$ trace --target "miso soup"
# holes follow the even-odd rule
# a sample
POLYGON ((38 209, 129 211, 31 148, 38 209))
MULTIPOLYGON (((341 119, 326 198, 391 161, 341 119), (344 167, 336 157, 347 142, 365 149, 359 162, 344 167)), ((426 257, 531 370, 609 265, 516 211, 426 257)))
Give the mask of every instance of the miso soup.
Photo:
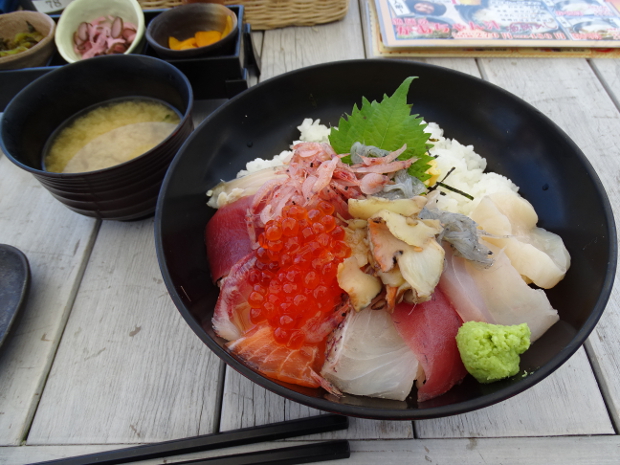
POLYGON ((158 100, 143 98, 131 98, 114 100, 84 111, 72 118, 58 129, 48 142, 44 151, 44 169, 51 172, 66 173, 73 173, 99 170, 126 162, 148 151, 159 144, 173 132, 180 122, 180 115, 174 108, 158 100))

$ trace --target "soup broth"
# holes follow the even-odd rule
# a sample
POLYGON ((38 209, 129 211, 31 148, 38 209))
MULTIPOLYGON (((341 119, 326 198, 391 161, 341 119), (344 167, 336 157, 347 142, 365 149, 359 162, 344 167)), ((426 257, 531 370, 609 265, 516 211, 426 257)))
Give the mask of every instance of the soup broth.
POLYGON ((160 143, 172 133, 180 122, 180 116, 172 107, 158 100, 141 98, 132 98, 109 102, 86 111, 75 117, 61 127, 50 139, 44 152, 44 167, 48 172, 73 173, 99 170, 126 162, 148 151, 160 143))

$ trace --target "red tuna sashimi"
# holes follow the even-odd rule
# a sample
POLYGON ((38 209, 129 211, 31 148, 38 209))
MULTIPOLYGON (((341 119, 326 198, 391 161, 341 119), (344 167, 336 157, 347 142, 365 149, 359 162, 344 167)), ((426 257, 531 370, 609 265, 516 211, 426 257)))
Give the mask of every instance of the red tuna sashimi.
POLYGON ((252 203, 253 196, 247 196, 218 209, 207 225, 205 233, 205 239, 209 264, 213 281, 216 282, 221 278, 229 273, 233 265, 252 251, 252 243, 248 231, 246 220, 246 214, 252 203))
POLYGON ((467 372, 461 360, 455 338, 462 321, 448 300, 440 290, 436 289, 432 296, 431 300, 415 305, 404 302, 397 304, 392 317, 399 334, 415 354, 424 371, 426 379, 424 385, 418 385, 418 402, 424 402, 445 393, 466 376, 467 372))

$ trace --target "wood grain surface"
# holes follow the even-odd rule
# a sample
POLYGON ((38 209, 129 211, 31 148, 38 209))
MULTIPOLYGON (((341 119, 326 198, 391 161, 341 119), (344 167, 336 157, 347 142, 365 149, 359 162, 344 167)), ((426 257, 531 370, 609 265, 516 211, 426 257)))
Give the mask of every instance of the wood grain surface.
MULTIPOLYGON (((174 306, 163 284, 154 249, 153 219, 134 222, 101 222, 72 213, 58 202, 33 178, 0 154, 0 241, 20 248, 30 259, 33 278, 27 309, 0 351, 0 465, 15 465, 286 420, 321 413, 285 399, 254 384, 221 363, 193 333, 174 306)), ((378 421, 352 418, 349 430, 286 441, 286 445, 336 438, 351 439, 352 459, 332 463, 378 464, 423 463, 448 464, 603 465, 620 463, 620 439, 617 434, 620 417, 620 298, 617 282, 607 309, 587 343, 565 365, 535 387, 495 406, 457 416, 412 422, 378 421)), ((558 124, 585 153, 607 190, 616 217, 620 217, 620 62, 616 60, 427 58, 422 61, 485 79, 526 100, 558 124)), ((343 21, 312 27, 295 27, 254 33, 254 42, 262 57, 261 81, 288 71, 330 61, 367 58, 366 0, 353 0, 343 21)), ((196 105, 196 124, 223 102, 203 102, 196 105)), ((280 442, 219 451, 215 455, 283 446, 280 442)), ((170 459, 166 463, 213 455, 193 454, 170 459)))
POLYGON ((31 174, 16 167, 4 155, 0 155, 0 243, 11 245, 21 250, 27 256, 31 270, 31 283, 27 304, 0 351, 0 445, 19 445, 24 439, 35 411, 59 342, 71 310, 84 268, 98 230, 99 222, 72 212, 50 195, 31 174))
POLYGON ((153 219, 136 222, 103 222, 77 297, 28 438, 28 444, 140 443, 212 433, 215 426, 220 361, 194 334, 173 305, 161 277, 154 246, 153 219))

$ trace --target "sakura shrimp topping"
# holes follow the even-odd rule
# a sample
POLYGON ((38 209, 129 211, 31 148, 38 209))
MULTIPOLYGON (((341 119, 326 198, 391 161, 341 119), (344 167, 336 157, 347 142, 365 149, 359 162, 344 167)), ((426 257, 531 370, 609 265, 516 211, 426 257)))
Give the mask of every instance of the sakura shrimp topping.
POLYGON ((401 161, 395 159, 406 149, 406 145, 382 158, 362 157, 362 163, 350 166, 342 162, 341 157, 335 153, 332 147, 327 144, 311 142, 302 142, 293 146, 293 154, 289 162, 281 169, 289 178, 279 178, 266 183, 256 194, 251 209, 251 222, 259 230, 269 221, 281 215, 282 209, 287 205, 308 206, 322 200, 333 204, 336 214, 343 218, 349 218, 347 200, 351 198, 360 198, 365 195, 377 193, 392 182, 392 178, 397 171, 407 168, 416 160, 412 159, 401 161))

